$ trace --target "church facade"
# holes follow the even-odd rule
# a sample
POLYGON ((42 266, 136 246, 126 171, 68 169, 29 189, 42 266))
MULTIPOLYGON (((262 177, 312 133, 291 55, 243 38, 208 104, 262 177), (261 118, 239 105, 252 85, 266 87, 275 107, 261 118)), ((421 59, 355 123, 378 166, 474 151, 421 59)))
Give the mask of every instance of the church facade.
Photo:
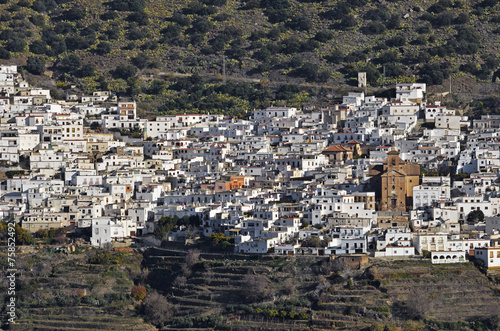
POLYGON ((416 164, 407 163, 399 157, 399 152, 393 150, 389 152, 387 160, 381 165, 376 165, 371 167, 369 172, 371 187, 375 192, 378 209, 384 211, 407 211, 412 207, 413 199, 413 187, 419 185, 420 175, 420 166, 416 164))

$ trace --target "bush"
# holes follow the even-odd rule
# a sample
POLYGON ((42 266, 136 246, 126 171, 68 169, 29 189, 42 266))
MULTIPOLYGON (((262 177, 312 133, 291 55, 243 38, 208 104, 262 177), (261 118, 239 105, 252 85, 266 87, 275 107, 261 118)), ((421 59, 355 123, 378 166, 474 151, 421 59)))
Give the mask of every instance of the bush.
POLYGON ((338 3, 334 9, 326 11, 327 12, 320 13, 320 16, 326 19, 335 20, 341 19, 351 13, 351 9, 349 6, 346 2, 338 2, 338 3))
POLYGON ((128 38, 131 40, 137 40, 144 39, 148 37, 148 35, 146 31, 141 29, 137 27, 133 27, 135 28, 131 28, 128 33, 128 38))
POLYGON ((403 76, 405 73, 403 69, 400 64, 394 63, 389 63, 385 66, 386 68, 386 76, 389 77, 396 77, 403 76))
POLYGON ((34 57, 32 56, 27 59, 27 65, 26 67, 27 71, 35 75, 40 75, 44 73, 45 69, 45 61, 38 57, 34 57))
POLYGON ((309 81, 315 81, 318 79, 319 69, 319 65, 307 62, 293 72, 295 76, 302 77, 309 81))
POLYGON ((96 68, 94 64, 89 63, 82 66, 78 72, 78 76, 82 78, 85 77, 91 77, 95 75, 96 73, 96 68))
POLYGON ((364 30, 366 34, 381 34, 386 32, 386 30, 387 30, 385 25, 379 22, 375 21, 371 21, 366 27, 364 30))
POLYGON ((385 26, 386 24, 387 29, 395 29, 399 28, 400 24, 400 19, 398 15, 397 14, 393 14, 386 23, 385 26))
POLYGON ((113 9, 119 11, 141 11, 145 9, 145 1, 143 0, 116 0, 107 4, 113 9))
POLYGON ((295 36, 292 36, 287 38, 282 41, 281 49, 281 53, 282 52, 286 54, 293 54, 301 51, 302 45, 301 41, 295 36))
POLYGON ((127 17, 127 21, 131 22, 135 22, 140 25, 145 25, 149 24, 149 17, 146 13, 141 11, 142 12, 136 12, 132 13, 127 17))
POLYGON ((75 54, 71 54, 61 60, 60 65, 63 69, 73 74, 82 66, 82 62, 79 56, 75 54))
POLYGON ((480 210, 472 210, 467 216, 467 223, 470 224, 476 224, 483 221, 484 219, 484 213, 480 210))
POLYGON ((295 94, 300 93, 300 89, 298 86, 294 85, 281 85, 276 94, 276 99, 279 100, 287 100, 292 99, 292 98, 295 94))
POLYGON ((500 0, 484 0, 478 4, 477 5, 478 8, 482 8, 493 7, 500 2, 498 1, 500 0))
POLYGON ((332 31, 328 30, 322 30, 318 32, 317 32, 314 38, 316 40, 320 42, 326 42, 330 40, 334 37, 334 33, 332 31))
POLYGON ((137 71, 138 70, 134 67, 130 65, 118 65, 112 72, 113 77, 116 78, 127 79, 136 75, 137 71))
POLYGON ((385 22, 390 19, 390 12, 388 8, 383 5, 379 7, 378 8, 369 10, 365 15, 365 19, 374 21, 385 22))
POLYGON ((156 292, 151 292, 146 298, 143 303, 143 310, 147 320, 151 322, 156 325, 161 324, 169 320, 172 316, 174 312, 173 310, 173 306, 165 297, 161 295, 156 292))
POLYGON ((33 239, 31 235, 24 229, 18 224, 16 222, 15 229, 15 242, 21 245, 29 245, 33 244, 33 239))
POLYGON ((398 35, 387 40, 387 45, 392 47, 396 46, 397 47, 405 45, 407 41, 407 38, 403 36, 399 35, 398 35))
POLYGON ((108 11, 103 14, 102 14, 100 18, 105 21, 112 20, 119 18, 121 16, 115 11, 108 11))
POLYGON ((437 27, 448 26, 452 24, 455 18, 452 12, 447 11, 438 15, 432 20, 432 24, 437 27))
POLYGON ((76 21, 84 19, 86 15, 86 9, 81 7, 74 7, 72 8, 64 13, 63 12, 63 17, 71 21, 76 21))
POLYGON ((10 59, 11 57, 10 52, 4 48, 2 47, 0 47, 0 59, 10 59))
POLYGON ((299 16, 295 15, 290 21, 286 22, 286 26, 295 30, 302 31, 306 31, 310 30, 313 26, 312 23, 309 18, 303 16, 299 16))
POLYGON ((102 41, 96 46, 95 52, 96 54, 101 55, 105 55, 111 52, 111 47, 110 43, 102 41))
POLYGON ((452 5, 452 4, 451 0, 441 0, 437 3, 432 5, 428 8, 427 12, 438 14, 444 12, 446 9, 451 7, 452 5))
POLYGON ((32 9, 38 12, 45 12, 53 9, 57 7, 57 3, 53 0, 37 0, 33 3, 32 8, 32 9))
POLYGON ((192 24, 192 26, 191 31, 195 33, 206 33, 212 29, 213 27, 213 23, 210 22, 207 18, 203 17, 198 19, 192 24))
POLYGON ((461 13, 454 19, 453 23, 456 24, 465 24, 469 22, 469 17, 467 13, 461 13))
POLYGON ((340 28, 343 30, 353 27, 357 26, 357 22, 354 16, 352 15, 347 15, 343 17, 340 24, 340 28))
POLYGON ((388 50, 390 51, 386 51, 383 53, 377 58, 377 62, 383 64, 388 63, 392 63, 398 60, 398 56, 397 52, 388 50))
POLYGON ((148 64, 149 60, 147 56, 143 53, 141 53, 136 56, 137 57, 132 58, 132 64, 136 66, 137 68, 141 69, 145 68, 148 64))
POLYGON ((147 297, 147 292, 145 287, 141 285, 134 285, 131 291, 131 296, 135 299, 140 301, 147 297))
POLYGON ((282 9, 288 9, 291 5, 289 1, 287 0, 261 0, 261 5, 260 3, 261 8, 265 8, 282 9))
POLYGON ((265 275, 260 275, 246 274, 243 279, 242 284, 241 293, 243 297, 247 300, 251 302, 261 301, 267 298, 271 295, 271 291, 269 287, 269 280, 265 275))
POLYGON ((80 36, 67 37, 65 42, 68 50, 74 50, 85 49, 90 47, 90 43, 84 38, 80 36))
POLYGON ((26 45, 27 45, 25 39, 19 36, 14 36, 13 39, 9 40, 7 43, 7 48, 12 52, 24 52, 26 45))
POLYGON ((481 57, 484 62, 484 67, 490 70, 495 70, 500 65, 500 61, 498 57, 496 55, 492 54, 486 54, 481 57))
POLYGON ((425 83, 429 85, 438 85, 442 84, 444 79, 448 78, 449 75, 448 64, 445 63, 441 64, 434 63, 430 64, 425 64, 419 71, 420 81, 425 83))
POLYGON ((183 13, 187 15, 194 15, 205 16, 212 15, 216 13, 217 13, 217 8, 211 5, 205 6, 199 2, 197 1, 193 1, 189 3, 187 7, 182 10, 183 13))
POLYGON ((48 48, 47 49, 47 44, 42 40, 36 40, 32 42, 29 47, 30 51, 35 54, 47 54, 48 48))

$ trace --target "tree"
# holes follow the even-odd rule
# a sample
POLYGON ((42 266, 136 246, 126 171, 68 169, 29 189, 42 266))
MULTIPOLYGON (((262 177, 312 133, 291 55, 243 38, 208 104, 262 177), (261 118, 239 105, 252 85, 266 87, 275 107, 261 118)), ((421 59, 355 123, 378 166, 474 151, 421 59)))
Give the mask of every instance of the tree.
POLYGON ((321 247, 322 245, 322 240, 318 237, 320 236, 312 236, 303 240, 302 245, 304 247, 321 247))
POLYGON ((23 52, 27 44, 26 43, 25 39, 20 37, 21 36, 14 36, 13 39, 9 40, 7 44, 7 49, 8 49, 12 52, 23 52))
POLYGON ((156 79, 152 81, 148 90, 148 94, 149 93, 153 95, 161 95, 166 92, 168 85, 165 81, 156 79))
POLYGON ((187 266, 191 268, 193 266, 200 260, 200 251, 196 249, 189 249, 185 257, 185 262, 187 266))
POLYGON ((135 12, 130 14, 127 18, 127 20, 131 22, 135 22, 142 26, 145 25, 149 24, 149 17, 147 14, 147 13, 140 11, 142 12, 135 12))
POLYGON ((318 32, 317 32, 314 38, 316 40, 320 42, 326 42, 334 38, 334 34, 332 31, 328 30, 322 30, 318 32))
POLYGON ((148 56, 143 53, 141 53, 136 56, 137 57, 132 58, 132 63, 137 67, 140 69, 141 69, 145 68, 148 64, 149 60, 148 56))
POLYGON ((0 47, 0 59, 10 59, 11 57, 10 52, 4 48, 2 47, 0 47))
POLYGON ((372 21, 366 26, 365 31, 365 33, 368 34, 380 34, 386 32, 386 30, 387 30, 385 25, 377 21, 372 21))
POLYGON ((70 50, 86 49, 86 48, 90 47, 90 43, 84 38, 78 35, 75 36, 67 37, 65 41, 67 49, 70 50))
POLYGON ((467 216, 467 223, 470 224, 476 224, 482 222, 484 219, 484 215, 483 211, 479 210, 472 210, 467 216))
POLYGON ((133 286, 131 292, 131 296, 135 299, 140 301, 147 297, 147 291, 145 287, 141 285, 137 285, 133 286))
POLYGON ((259 301, 266 299, 271 295, 271 291, 269 287, 270 280, 266 276, 262 275, 255 275, 249 273, 244 276, 242 284, 241 293, 244 298, 252 302, 259 301))
POLYGON ((26 231, 28 230, 23 229, 20 225, 16 223, 15 228, 15 235, 16 243, 20 244, 21 245, 29 245, 33 243, 33 239, 31 235, 26 231))
POLYGON ((96 54, 101 55, 105 55, 111 52, 111 45, 107 42, 100 42, 96 47, 95 52, 96 54))
POLYGON ((143 303, 143 310, 147 320, 151 322, 156 325, 161 324, 169 320, 172 316, 174 312, 174 306, 163 296, 156 292, 151 292, 146 298, 143 303))
POLYGON ((282 291, 287 295, 294 295, 296 292, 296 286, 292 278, 287 278, 282 284, 283 286, 282 291))
POLYGON ((433 308, 431 305, 432 301, 424 286, 420 286, 412 289, 409 294, 408 298, 404 304, 406 311, 406 316, 411 317, 409 318, 415 320, 424 319, 429 311, 433 308))
POLYGON ((112 73, 113 77, 116 78, 127 79, 134 76, 137 72, 136 68, 130 65, 124 65, 120 64, 122 65, 118 65, 112 73))
POLYGON ((27 63, 26 69, 31 73, 35 75, 40 75, 44 73, 45 69, 45 61, 38 57, 37 57, 32 56, 28 58, 27 63))
POLYGON ((32 42, 29 47, 30 51, 35 54, 46 54, 48 49, 47 48, 47 44, 42 40, 36 40, 32 42))
POLYGON ((77 55, 75 54, 71 54, 61 60, 60 64, 63 68, 71 73, 75 72, 77 70, 81 67, 82 63, 82 62, 81 58, 77 55))
POLYGON ((349 28, 354 27, 357 25, 357 22, 354 16, 352 15, 347 15, 343 17, 341 21, 340 26, 344 30, 349 28))
POLYGON ((109 3, 110 7, 115 10, 122 11, 141 11, 145 9, 145 1, 143 0, 116 0, 114 1, 109 3))

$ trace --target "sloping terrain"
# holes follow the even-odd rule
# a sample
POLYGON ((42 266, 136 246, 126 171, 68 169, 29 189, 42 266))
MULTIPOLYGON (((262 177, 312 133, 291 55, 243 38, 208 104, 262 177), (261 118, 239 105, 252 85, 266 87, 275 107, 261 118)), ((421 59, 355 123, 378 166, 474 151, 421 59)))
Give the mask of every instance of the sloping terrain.
POLYGON ((333 328, 343 330, 393 330, 397 327, 407 330, 437 329, 444 330, 490 330, 499 328, 498 287, 471 264, 431 265, 428 260, 392 261, 374 260, 360 271, 322 257, 302 256, 288 257, 239 255, 174 251, 162 249, 150 249, 143 254, 119 252, 108 253, 92 250, 66 255, 56 253, 18 254, 17 324, 10 326, 14 330, 154 330, 155 326, 164 329, 271 330, 325 330, 333 328), (148 313, 143 307, 156 289, 168 300, 168 311, 154 305, 148 313), (145 283, 148 295, 142 304, 131 296, 132 285, 142 279, 145 283), (160 314, 158 321, 154 322, 155 311, 160 314), (145 274, 140 272, 140 267, 149 269, 145 274), (145 323, 144 318, 154 324, 145 323))
POLYGON ((430 84, 441 84, 451 72, 456 76, 470 74, 484 81, 492 81, 498 74, 500 4, 495 0, 394 0, 388 1, 350 0, 332 1, 310 0, 179 0, 167 1, 145 0, 84 0, 1 0, 0 5, 0 57, 11 63, 24 64, 31 57, 26 70, 37 75, 43 72, 45 63, 61 89, 75 82, 83 89, 106 88, 123 93, 136 94, 134 82, 129 80, 138 72, 158 74, 162 72, 193 73, 220 78, 224 71, 231 77, 250 77, 260 80, 278 81, 282 84, 297 84, 305 82, 337 84, 347 82, 353 83, 359 70, 366 71, 371 86, 381 86, 385 69, 386 84, 417 78, 430 84))
POLYGON ((209 255, 202 255, 202 262, 197 262, 187 274, 182 269, 185 260, 177 254, 172 255, 167 251, 156 251, 144 260, 149 265, 151 285, 163 287, 176 307, 175 318, 168 324, 168 328, 191 327, 200 327, 203 318, 216 328, 275 330, 282 329, 351 329, 358 330, 376 325, 391 328, 399 325, 409 329, 433 325, 437 325, 444 330, 496 328, 499 314, 497 290, 495 286, 471 264, 431 265, 428 260, 394 261, 374 260, 369 267, 362 270, 340 269, 320 257, 280 257, 256 258, 231 257, 224 259, 211 259, 209 255), (157 283, 155 277, 166 270, 170 272, 169 282, 157 283), (249 297, 248 290, 260 294, 249 297), (260 276, 261 283, 254 284, 260 276))
MULTIPOLYGON (((130 296, 130 292, 133 285, 133 277, 136 273, 140 265, 140 255, 132 253, 110 253, 98 254, 94 251, 83 251, 66 255, 59 253, 50 253, 40 251, 32 254, 17 254, 16 264, 18 270, 16 296, 17 303, 16 312, 18 316, 15 324, 11 325, 11 330, 138 330, 146 331, 155 329, 152 325, 145 323, 135 310, 134 301, 130 296)), ((8 294, 2 292, 2 297, 8 294)))

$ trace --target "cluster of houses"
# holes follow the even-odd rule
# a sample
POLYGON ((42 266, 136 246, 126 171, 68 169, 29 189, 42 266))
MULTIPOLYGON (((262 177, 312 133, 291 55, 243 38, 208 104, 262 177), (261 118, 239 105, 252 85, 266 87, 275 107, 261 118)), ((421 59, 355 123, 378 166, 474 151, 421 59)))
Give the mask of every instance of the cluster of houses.
MULTIPOLYGON (((136 102, 119 100, 111 92, 99 91, 90 96, 69 95, 65 100, 52 100, 49 90, 33 88, 23 81, 15 66, 0 66, 0 159, 3 170, 10 175, 1 179, 0 214, 4 217, 12 215, 31 233, 50 228, 71 227, 91 233, 91 245, 98 246, 135 237, 151 237, 163 216, 197 217, 202 225, 194 231, 203 236, 221 232, 234 239, 236 252, 257 254, 316 255, 369 254, 376 257, 405 258, 420 254, 429 256, 434 263, 464 262, 468 254, 483 259, 487 267, 500 267, 500 185, 497 177, 500 164, 500 116, 485 115, 473 120, 439 103, 426 104, 426 84, 397 84, 395 98, 390 99, 367 96, 363 92, 349 93, 340 103, 327 108, 304 110, 288 107, 275 107, 252 111, 248 119, 235 119, 221 115, 199 114, 164 115, 152 120, 138 118, 136 102), (470 223, 470 213, 484 215, 470 223)), ((182 240, 194 232, 182 226, 166 234, 164 240, 182 240)))

